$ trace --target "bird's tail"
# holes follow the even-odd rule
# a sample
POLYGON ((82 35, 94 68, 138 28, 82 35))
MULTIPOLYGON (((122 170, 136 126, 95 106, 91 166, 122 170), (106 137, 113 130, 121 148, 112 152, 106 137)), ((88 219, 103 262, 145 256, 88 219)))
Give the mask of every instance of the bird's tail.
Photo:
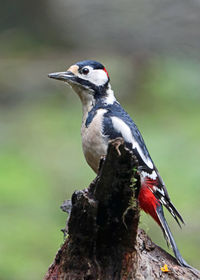
POLYGON ((172 234, 165 218, 163 210, 162 205, 158 204, 156 206, 156 210, 157 216, 159 220, 159 224, 161 227, 165 238, 167 242, 168 243, 170 244, 173 250, 175 256, 179 264, 182 266, 191 268, 191 266, 184 260, 179 251, 172 234))
POLYGON ((146 185, 142 185, 141 189, 140 190, 138 198, 141 209, 142 209, 147 213, 152 216, 152 217, 162 229, 163 233, 168 245, 170 244, 173 250, 175 256, 178 262, 181 266, 189 267, 192 268, 187 263, 182 257, 178 249, 172 234, 168 225, 165 218, 162 205, 152 192, 146 185))

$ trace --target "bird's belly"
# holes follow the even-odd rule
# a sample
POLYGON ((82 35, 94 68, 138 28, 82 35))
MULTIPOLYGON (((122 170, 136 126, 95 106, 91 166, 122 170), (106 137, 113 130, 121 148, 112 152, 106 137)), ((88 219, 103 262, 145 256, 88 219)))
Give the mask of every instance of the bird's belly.
MULTIPOLYGON (((108 144, 108 140, 102 133, 102 118, 101 118, 104 112, 99 112, 94 118, 93 120, 87 128, 85 125, 85 123, 83 123, 81 131, 82 139, 82 144, 84 155, 86 159, 87 162, 90 166, 96 173, 98 172, 99 164, 101 157, 106 155, 107 151, 108 144)), ((106 110, 101 110, 104 111, 106 110)))

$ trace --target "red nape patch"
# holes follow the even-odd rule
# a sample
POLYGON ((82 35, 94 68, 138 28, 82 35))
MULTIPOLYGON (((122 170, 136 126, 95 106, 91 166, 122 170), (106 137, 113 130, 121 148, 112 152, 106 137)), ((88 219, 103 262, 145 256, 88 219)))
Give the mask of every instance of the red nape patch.
POLYGON ((109 75, 105 67, 103 68, 105 69, 103 69, 106 73, 109 79, 109 75))
POLYGON ((159 201, 156 198, 152 192, 147 185, 143 184, 142 185, 139 194, 138 198, 140 206, 140 208, 148 214, 151 215, 154 220, 160 225, 160 222, 156 212, 156 209, 157 205, 160 205, 159 201))

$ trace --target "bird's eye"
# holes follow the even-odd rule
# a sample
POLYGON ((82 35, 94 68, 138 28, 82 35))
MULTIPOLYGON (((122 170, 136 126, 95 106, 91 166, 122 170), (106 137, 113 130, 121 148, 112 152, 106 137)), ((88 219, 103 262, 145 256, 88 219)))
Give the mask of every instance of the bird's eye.
POLYGON ((83 68, 81 72, 83 73, 81 74, 87 75, 89 73, 89 69, 87 68, 83 68))

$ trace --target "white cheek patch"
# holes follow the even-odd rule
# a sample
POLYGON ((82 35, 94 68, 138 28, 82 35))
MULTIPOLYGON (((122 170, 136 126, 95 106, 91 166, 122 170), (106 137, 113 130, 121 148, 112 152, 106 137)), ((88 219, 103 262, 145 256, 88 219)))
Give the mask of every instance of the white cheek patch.
POLYGON ((126 142, 131 143, 133 149, 136 148, 140 156, 144 162, 148 167, 152 169, 153 168, 153 164, 150 158, 147 158, 144 154, 141 148, 134 137, 128 125, 125 124, 124 121, 116 117, 111 117, 114 129, 118 132, 122 134, 122 136, 126 142))
POLYGON ((108 77, 105 71, 100 69, 96 70, 94 70, 89 73, 89 81, 99 86, 102 85, 103 85, 108 81, 108 77))
POLYGON ((92 83, 96 85, 96 86, 100 86, 105 84, 108 80, 108 77, 106 72, 102 69, 93 69, 92 67, 88 66, 86 67, 90 70, 88 74, 86 75, 82 74, 78 74, 78 76, 82 79, 87 80, 92 83))

